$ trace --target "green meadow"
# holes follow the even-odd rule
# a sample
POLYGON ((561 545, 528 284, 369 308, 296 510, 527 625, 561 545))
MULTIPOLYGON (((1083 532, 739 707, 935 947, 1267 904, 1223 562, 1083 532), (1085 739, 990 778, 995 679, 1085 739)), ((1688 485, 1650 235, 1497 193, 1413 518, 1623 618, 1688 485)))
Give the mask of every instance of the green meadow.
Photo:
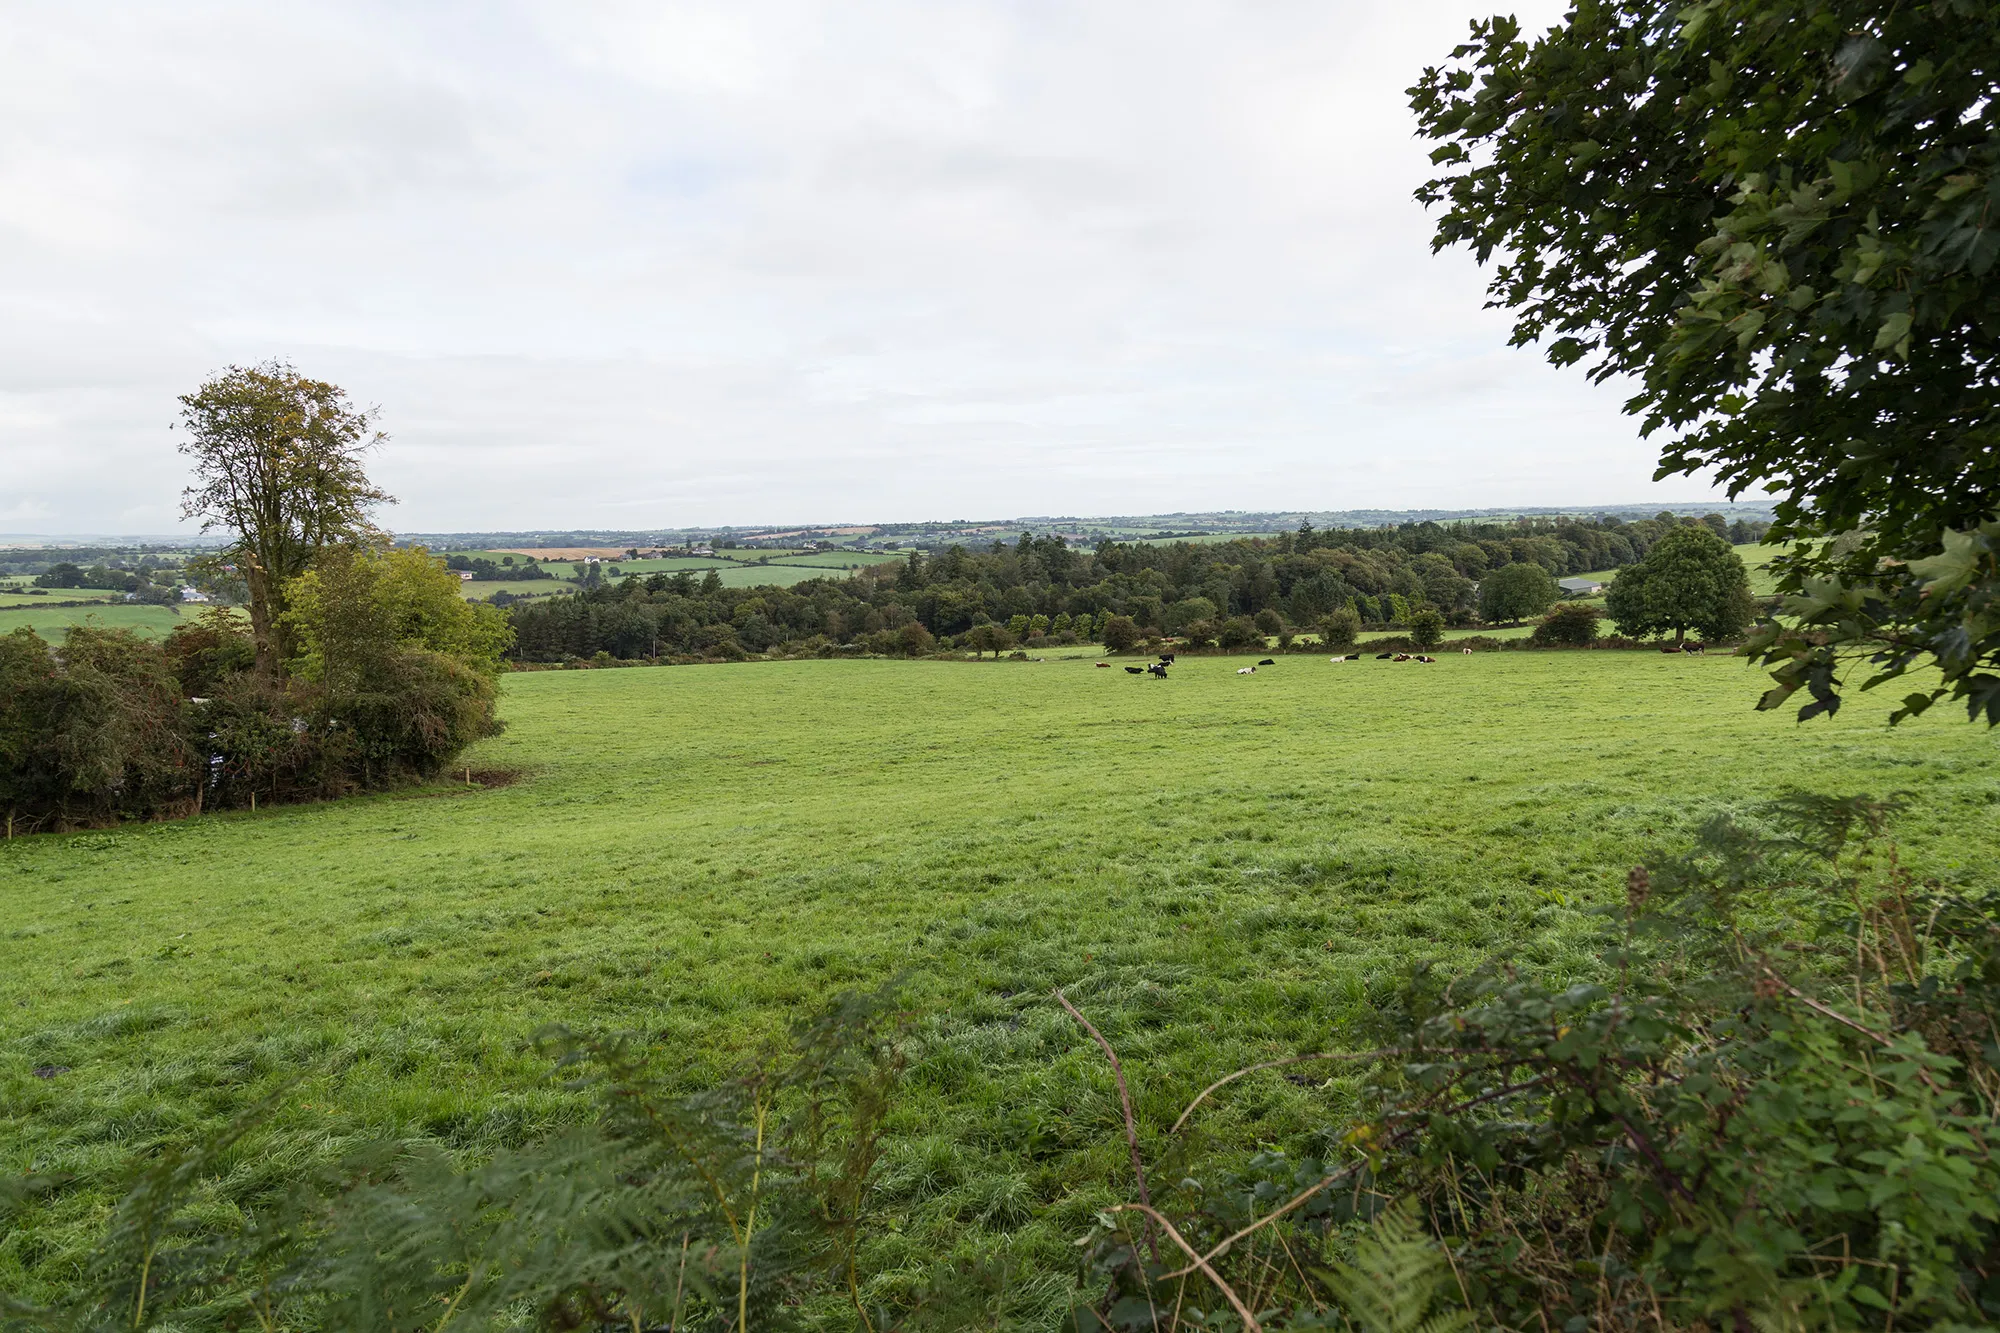
MULTIPOLYGON (((884 1177, 902 1221, 872 1242, 870 1270, 915 1279, 943 1255, 1006 1252, 1019 1314, 1053 1322, 1091 1211, 1128 1193, 1116 1100, 1100 1056, 1048 996, 1061 985, 1126 1059, 1157 1180, 1176 1179, 1164 1133, 1186 1100, 1223 1071, 1279 1054, 1347 1045, 1406 968, 1425 958, 1458 969, 1501 949, 1559 973, 1583 966, 1590 906, 1619 896, 1627 867, 1708 816, 1794 788, 1915 795, 1898 828, 1904 862, 1922 877, 1988 883, 2000 840, 2000 749, 1946 709, 1890 730, 1887 699, 1859 698, 1830 722, 1751 712, 1761 678, 1729 658, 1583 652, 1452 655, 1433 666, 1295 656, 1243 677, 1234 658, 1190 658, 1163 682, 1075 658, 1038 663, 839 661, 513 674, 504 681, 506 731, 470 754, 477 784, 12 842, 0 846, 0 1169, 52 1179, 0 1238, 0 1290, 48 1296, 73 1278, 123 1170, 157 1146, 209 1134, 274 1093, 278 1107, 209 1186, 205 1207, 226 1214, 365 1138, 431 1139, 471 1159, 591 1113, 529 1044, 545 1024, 637 1032, 693 1087, 839 992, 899 978, 914 1021, 910 1069, 884 1177)), ((1347 1085, 1295 1083, 1273 1073, 1242 1079, 1196 1120, 1193 1143, 1313 1145, 1339 1126, 1347 1085)))
MULTIPOLYGON (((185 621, 186 613, 172 607, 111 603, 99 606, 47 606, 38 604, 42 599, 12 599, 19 602, 21 610, 0 608, 0 634, 9 633, 18 628, 30 628, 45 638, 60 639, 75 625, 88 625, 111 629, 129 629, 146 638, 163 637, 185 621)), ((52 599, 71 600, 68 590, 59 590, 52 599)))

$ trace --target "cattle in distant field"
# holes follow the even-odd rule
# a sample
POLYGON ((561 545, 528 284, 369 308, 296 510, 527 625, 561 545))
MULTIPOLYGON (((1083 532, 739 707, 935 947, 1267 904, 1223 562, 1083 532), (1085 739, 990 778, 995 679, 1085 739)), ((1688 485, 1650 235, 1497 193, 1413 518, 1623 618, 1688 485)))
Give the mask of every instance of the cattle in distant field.
POLYGON ((1688 641, 1683 646, 1683 652, 1691 654, 1705 654, 1706 644, 1702 641, 1688 641))
POLYGON ((1256 665, 1261 666, 1275 666, 1275 660, 1266 658, 1259 661, 1256 665))
POLYGON ((1097 668, 1104 669, 1108 669, 1112 664, 1105 662, 1098 662, 1094 664, 1097 668))
POLYGON ((1359 660, 1359 655, 1335 655, 1328 660, 1333 663, 1338 663, 1359 660))
POLYGON ((1411 660, 1412 655, 1407 653, 1392 654, 1392 660, 1396 662, 1403 662, 1411 660))
POLYGON ((1168 664, 1163 662, 1149 665, 1146 669, 1147 673, 1161 679, 1166 679, 1168 664))
POLYGON ((1236 669, 1236 674, 1240 675, 1255 674, 1256 670, 1256 666, 1251 666, 1236 669))
POLYGON ((1474 650, 1469 647, 1460 649, 1464 655, 1473 655, 1474 650))
POLYGON ((1660 652, 1664 654, 1677 654, 1683 652, 1683 647, 1678 644, 1673 645, 1665 645, 1660 648, 1660 652))
POLYGON ((1173 665, 1176 660, 1176 654, 1172 652, 1168 652, 1159 654, 1159 661, 1164 664, 1169 665, 1173 665))
POLYGON ((1383 652, 1377 654, 1375 660, 1391 660, 1396 656, 1391 652, 1383 652))
POLYGON ((1125 666, 1125 671, 1130 674, 1144 674, 1145 668, 1136 666, 1125 666))

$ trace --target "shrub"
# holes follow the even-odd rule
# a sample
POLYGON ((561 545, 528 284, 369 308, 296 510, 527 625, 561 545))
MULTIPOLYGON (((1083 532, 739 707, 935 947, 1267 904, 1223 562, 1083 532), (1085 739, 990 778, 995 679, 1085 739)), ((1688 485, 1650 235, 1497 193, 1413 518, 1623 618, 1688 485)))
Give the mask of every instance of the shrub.
POLYGON ((1537 626, 1529 638, 1537 646, 1590 646, 1598 637, 1600 613, 1596 607, 1585 603, 1571 602, 1557 606, 1537 626))
POLYGON ((66 827, 181 813, 192 807, 199 785, 200 761, 182 704, 182 693, 163 651, 127 631, 78 627, 71 629, 59 653, 25 627, 0 637, 0 804, 12 829, 25 820, 32 827, 66 827))
POLYGON ((1324 643, 1332 648, 1354 644, 1361 632, 1362 624, 1360 615, 1351 607, 1343 607, 1327 614, 1320 620, 1320 631, 1324 643))
POLYGON ((1107 651, 1113 653, 1129 651, 1139 643, 1140 631, 1134 620, 1128 616, 1112 616, 1105 620, 1101 633, 1102 640, 1107 651))
POLYGON ((1218 627, 1210 620, 1198 620, 1186 625, 1183 630, 1183 636, 1189 648, 1200 648, 1212 644, 1217 637, 1218 627))
POLYGON ((1275 636, 1283 632, 1285 627, 1282 617, 1273 609, 1266 607, 1255 614, 1254 621, 1257 629, 1262 635, 1275 636))
POLYGON ((1444 622, 1443 616, 1433 607, 1423 607, 1415 612, 1410 619, 1410 640, 1421 649, 1428 650, 1437 646, 1443 640, 1444 622))
POLYGON ((1264 643, 1263 633, 1251 618, 1242 615, 1225 620, 1215 636, 1222 648, 1237 648, 1255 645, 1261 648, 1264 643))

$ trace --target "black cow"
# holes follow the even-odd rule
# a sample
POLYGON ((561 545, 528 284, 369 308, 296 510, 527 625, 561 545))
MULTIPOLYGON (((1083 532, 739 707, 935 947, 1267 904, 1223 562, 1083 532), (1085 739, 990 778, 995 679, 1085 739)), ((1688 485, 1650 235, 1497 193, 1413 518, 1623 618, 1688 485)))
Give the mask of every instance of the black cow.
POLYGON ((1394 658, 1395 654, 1388 652, 1384 652, 1376 655, 1376 660, 1390 660, 1394 658))
POLYGON ((1142 667, 1134 666, 1125 666, 1125 671, 1130 674, 1143 674, 1146 669, 1142 667))
POLYGON ((1259 661, 1256 665, 1263 666, 1271 666, 1275 665, 1275 660, 1266 658, 1259 661))
POLYGON ((1167 676, 1167 664, 1163 662, 1150 665, 1145 669, 1148 673, 1164 680, 1167 676))
POLYGON ((1166 665, 1171 665, 1175 663, 1177 654, 1170 652, 1159 654, 1159 661, 1166 665))

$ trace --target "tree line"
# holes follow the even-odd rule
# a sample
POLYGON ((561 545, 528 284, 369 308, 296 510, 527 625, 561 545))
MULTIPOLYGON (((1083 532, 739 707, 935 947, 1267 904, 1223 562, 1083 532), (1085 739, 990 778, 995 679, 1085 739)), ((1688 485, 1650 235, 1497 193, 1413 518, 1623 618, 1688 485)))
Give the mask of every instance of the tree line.
MULTIPOLYGON (((1709 625, 1711 638, 1742 632, 1752 610, 1740 564, 1726 538, 1762 536, 1758 526, 1662 515, 1644 520, 1557 518, 1486 524, 1415 523, 1387 529, 1316 531, 1307 523, 1295 533, 1214 543, 1099 543, 1093 551, 1031 534, 978 551, 959 546, 789 587, 725 588, 715 571, 636 576, 588 587, 577 595, 512 606, 513 656, 525 661, 676 656, 728 659, 810 646, 916 657, 946 648, 998 652, 1008 647, 1099 643, 1122 650, 1150 638, 1174 638, 1193 645, 1249 646, 1307 631, 1339 644, 1368 629, 1421 629, 1523 621, 1540 615, 1559 599, 1556 577, 1615 566, 1637 566, 1658 547, 1695 550, 1709 563, 1734 562, 1728 614, 1686 617, 1678 629, 1709 625)), ((1673 612, 1631 607, 1621 623, 1633 633, 1674 632, 1673 612)))

